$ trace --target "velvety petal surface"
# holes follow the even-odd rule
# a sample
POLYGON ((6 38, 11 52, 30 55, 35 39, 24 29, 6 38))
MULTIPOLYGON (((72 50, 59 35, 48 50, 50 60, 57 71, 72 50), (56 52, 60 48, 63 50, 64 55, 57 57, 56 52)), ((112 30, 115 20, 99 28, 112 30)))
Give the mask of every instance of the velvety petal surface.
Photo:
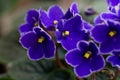
POLYGON ((43 45, 43 49, 45 54, 44 55, 45 58, 50 58, 54 56, 56 49, 54 42, 50 39, 51 40, 47 40, 43 45))
POLYGON ((28 48, 29 48, 37 43, 37 40, 38 38, 34 32, 30 32, 28 33, 23 36, 22 35, 20 39, 20 43, 21 43, 23 47, 28 48))
POLYGON ((104 21, 105 20, 101 19, 101 15, 100 15, 96 17, 94 21, 95 24, 100 24, 104 22, 104 21))
POLYGON ((99 55, 95 55, 97 56, 93 56, 92 60, 91 58, 91 64, 90 62, 91 66, 91 70, 94 71, 98 71, 104 68, 105 64, 103 57, 99 55))
POLYGON ((96 25, 93 29, 91 33, 92 33, 92 36, 95 40, 99 42, 103 42, 107 40, 108 38, 109 40, 109 36, 108 35, 110 30, 109 27, 103 24, 99 24, 101 25, 96 25))
POLYGON ((28 11, 27 14, 26 19, 27 23, 34 25, 34 23, 38 21, 39 16, 39 12, 35 9, 32 9, 28 11))
POLYGON ((72 3, 71 7, 70 7, 73 13, 74 11, 74 14, 79 13, 78 6, 79 5, 75 2, 73 3, 72 3))
POLYGON ((19 31, 23 33, 26 32, 32 31, 33 27, 32 25, 28 24, 22 24, 21 26, 20 24, 19 31))
POLYGON ((43 47, 43 45, 41 44, 37 44, 29 48, 28 55, 28 57, 32 60, 40 60, 43 56, 45 53, 43 47))
POLYGON ((74 67, 79 65, 81 61, 82 57, 82 55, 80 51, 76 49, 74 49, 70 51, 65 55, 65 59, 67 63, 74 67))
POLYGON ((108 53, 112 51, 113 49, 114 51, 114 47, 115 43, 114 45, 114 40, 110 39, 108 40, 107 40, 101 43, 100 47, 100 51, 103 53, 108 53))
POLYGON ((112 64, 112 66, 118 66, 116 65, 120 66, 120 57, 119 56, 111 55, 113 56, 108 56, 107 59, 108 62, 112 64))
POLYGON ((116 6, 120 1, 120 0, 106 0, 109 6, 116 6))
POLYGON ((49 14, 48 12, 49 17, 53 20, 57 20, 57 21, 62 18, 64 14, 61 7, 57 5, 54 5, 50 7, 49 10, 49 14))
POLYGON ((75 74, 79 77, 82 78, 83 77, 87 77, 91 74, 90 69, 90 63, 86 62, 83 62, 78 65, 80 66, 75 67, 74 70, 75 74))

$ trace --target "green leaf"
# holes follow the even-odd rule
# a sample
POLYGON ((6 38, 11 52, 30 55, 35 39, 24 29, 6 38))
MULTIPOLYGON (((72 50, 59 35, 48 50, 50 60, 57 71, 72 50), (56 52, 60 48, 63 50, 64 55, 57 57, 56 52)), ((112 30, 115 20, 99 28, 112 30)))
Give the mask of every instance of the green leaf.
POLYGON ((28 60, 24 60, 19 62, 18 62, 15 64, 13 64, 9 71, 9 73, 14 79, 19 80, 75 80, 74 74, 73 76, 72 73, 70 70, 66 69, 63 68, 63 69, 56 68, 55 61, 51 60, 43 60, 36 62, 35 61, 33 62, 28 60))
POLYGON ((17 30, 14 30, 6 36, 1 38, 0 41, 0 61, 3 62, 7 63, 19 60, 20 59, 21 59, 27 55, 25 54, 25 52, 26 54, 25 49, 22 48, 19 43, 19 35, 17 30))

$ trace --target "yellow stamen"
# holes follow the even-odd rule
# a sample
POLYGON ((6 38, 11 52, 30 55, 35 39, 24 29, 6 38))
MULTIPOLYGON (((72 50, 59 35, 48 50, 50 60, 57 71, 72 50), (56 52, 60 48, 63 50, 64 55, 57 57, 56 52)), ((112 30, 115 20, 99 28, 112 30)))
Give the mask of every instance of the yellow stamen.
POLYGON ((68 31, 66 31, 62 33, 62 36, 67 36, 71 33, 68 31))
POLYGON ((109 34, 110 37, 112 37, 116 35, 116 31, 110 31, 109 34))
POLYGON ((43 42, 45 38, 44 37, 40 37, 39 39, 38 37, 38 43, 42 43, 43 42))
POLYGON ((56 20, 53 21, 54 25, 55 25, 59 22, 56 20))
POLYGON ((84 55, 84 57, 88 59, 91 55, 92 53, 89 51, 87 51, 84 55))
POLYGON ((34 25, 34 27, 37 27, 38 26, 38 22, 35 22, 34 25))

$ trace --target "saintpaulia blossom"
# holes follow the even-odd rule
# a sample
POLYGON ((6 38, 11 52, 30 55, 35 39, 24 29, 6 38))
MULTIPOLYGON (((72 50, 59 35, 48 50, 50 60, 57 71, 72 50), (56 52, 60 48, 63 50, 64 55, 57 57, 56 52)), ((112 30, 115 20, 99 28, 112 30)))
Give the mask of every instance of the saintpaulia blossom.
POLYGON ((64 49, 69 50, 75 48, 78 41, 83 40, 88 40, 89 38, 88 33, 85 33, 84 29, 83 31, 83 25, 81 17, 78 15, 75 16, 66 21, 63 21, 63 20, 58 23, 56 33, 56 37, 58 42, 61 43, 64 49))
POLYGON ((19 29, 20 33, 25 33, 33 30, 33 27, 38 27, 39 23, 40 23, 38 19, 39 17, 39 13, 36 9, 32 9, 28 11, 26 17, 26 23, 25 23, 21 25, 20 25, 19 29))
POLYGON ((65 54, 65 59, 67 63, 73 67, 74 67, 74 71, 77 76, 82 78, 83 77, 87 77, 92 73, 100 70, 103 69, 103 68, 105 65, 104 59, 103 58, 100 54, 96 45, 92 42, 86 43, 88 42, 80 41, 79 43, 78 41, 77 48, 75 48, 67 52, 66 56, 65 54))
POLYGON ((45 26, 48 30, 52 30, 56 27, 55 26, 59 20, 63 17, 64 14, 61 7, 57 5, 55 5, 51 6, 48 10, 48 12, 44 11, 45 10, 40 9, 40 19, 44 27, 45 26))
POLYGON ((120 4, 120 0, 106 0, 109 6, 116 6, 119 2, 120 4))
POLYGON ((115 51, 111 53, 113 54, 107 57, 107 61, 111 63, 113 67, 117 67, 120 68, 120 51, 115 51))
POLYGON ((63 19, 67 19, 65 20, 69 19, 74 16, 74 15, 79 13, 78 6, 79 5, 75 2, 71 4, 70 8, 68 8, 67 12, 65 14, 62 18, 63 19))
POLYGON ((27 33, 20 38, 20 42, 22 46, 28 50, 28 54, 27 54, 30 59, 33 60, 39 60, 43 58, 50 58, 54 56, 55 50, 55 48, 56 50, 55 45, 51 38, 47 33, 43 31, 38 28, 34 28, 34 31, 31 31, 27 33))
POLYGON ((73 3, 66 13, 64 15, 62 8, 60 6, 56 5, 51 6, 48 10, 48 12, 45 11, 41 9, 40 12, 40 19, 43 25, 49 30, 53 30, 54 29, 56 24, 62 19, 66 19, 66 20, 74 16, 74 14, 78 13, 79 11, 78 10, 77 3, 73 3))
POLYGON ((93 29, 91 33, 92 33, 92 38, 93 36, 94 40, 100 43, 100 51, 104 53, 107 53, 112 51, 113 50, 120 50, 120 44, 119 46, 120 42, 120 23, 116 21, 106 21, 106 23, 96 25, 93 29))

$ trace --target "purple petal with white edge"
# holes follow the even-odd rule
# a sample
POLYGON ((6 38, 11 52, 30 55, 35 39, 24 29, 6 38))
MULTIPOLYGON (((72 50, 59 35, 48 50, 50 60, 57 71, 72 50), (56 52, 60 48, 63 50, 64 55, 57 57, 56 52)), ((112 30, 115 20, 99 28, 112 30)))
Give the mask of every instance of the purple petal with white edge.
POLYGON ((83 22, 84 26, 84 29, 87 31, 91 30, 93 27, 91 24, 85 21, 83 22))
POLYGON ((37 44, 37 39, 38 39, 37 35, 33 32, 30 32, 26 34, 20 38, 20 42, 23 47, 28 48, 36 44, 37 44))
POLYGON ((58 26, 56 26, 59 31, 63 31, 64 29, 64 25, 65 21, 63 19, 59 21, 57 25, 58 26))
POLYGON ((56 31, 55 35, 58 43, 59 42, 60 43, 63 38, 62 33, 63 32, 58 31, 56 31))
POLYGON ((93 28, 91 33, 93 38, 97 41, 99 42, 103 42, 107 40, 108 38, 109 40, 109 38, 108 34, 110 30, 109 27, 103 24, 99 24, 101 25, 97 25, 93 28))
POLYGON ((28 57, 32 60, 40 60, 43 56, 45 53, 43 48, 43 44, 37 44, 29 48, 28 55, 28 57))
POLYGON ((39 13, 36 9, 32 9, 28 11, 26 17, 27 24, 28 23, 32 25, 34 25, 35 22, 38 22, 39 14, 39 13))
POLYGON ((109 6, 116 6, 120 1, 120 0, 106 0, 109 6))
POLYGON ((101 16, 101 18, 105 19, 103 20, 109 19, 107 20, 112 19, 117 20, 118 18, 116 14, 112 13, 108 12, 110 13, 107 12, 106 13, 102 13, 101 16))
POLYGON ((20 24, 19 30, 21 33, 28 32, 33 30, 33 26, 29 24, 22 24, 21 26, 20 24))
POLYGON ((51 39, 50 35, 44 31, 39 28, 34 28, 34 30, 38 37, 44 36, 46 40, 47 40, 51 39))
POLYGON ((114 56, 116 55, 111 55, 113 56, 108 56, 107 58, 107 62, 111 63, 113 67, 114 66, 120 66, 120 59, 119 55, 114 56))
POLYGON ((61 7, 57 5, 52 5, 54 6, 51 6, 48 10, 49 17, 54 21, 55 20, 59 21, 63 16, 64 14, 61 7))
POLYGON ((100 51, 103 53, 108 53, 112 51, 113 49, 114 51, 114 44, 115 46, 114 41, 113 39, 108 39, 110 40, 107 40, 101 43, 100 47, 100 51))
POLYGON ((68 30, 73 32, 80 31, 83 27, 81 16, 77 15, 73 17, 72 18, 65 22, 64 26, 64 30, 68 30))
POLYGON ((91 64, 90 62, 91 66, 90 66, 92 71, 97 72, 95 71, 99 71, 104 68, 105 64, 104 58, 102 56, 98 55, 94 56, 93 56, 91 60, 91 64))
POLYGON ((65 56, 65 59, 68 64, 74 67, 79 65, 80 64, 82 59, 83 59, 81 51, 77 50, 78 49, 74 49, 69 51, 68 52, 65 56))
POLYGON ((73 3, 72 4, 70 8, 72 11, 73 12, 75 13, 73 14, 79 13, 78 6, 79 5, 75 2, 73 3))
POLYGON ((62 39, 61 43, 64 48, 64 49, 69 50, 74 49, 72 48, 76 48, 77 42, 81 40, 88 40, 88 34, 83 31, 78 31, 80 32, 71 32, 70 35, 69 35, 62 39))
POLYGON ((41 9, 40 10, 40 19, 42 24, 47 28, 53 28, 54 26, 53 20, 51 20, 46 11, 45 11, 41 9))
POLYGON ((83 62, 78 65, 80 66, 75 67, 74 70, 75 74, 79 77, 81 78, 88 77, 90 74, 91 76, 90 67, 90 63, 86 62, 83 62))
POLYGON ((68 8, 67 12, 65 14, 62 18, 62 19, 66 19, 67 20, 73 17, 73 11, 72 13, 70 8, 68 8))
POLYGON ((50 58, 54 56, 56 49, 56 47, 53 41, 50 39, 51 40, 47 40, 43 45, 43 49, 45 54, 44 57, 46 58, 50 58))
POLYGON ((82 51, 87 50, 88 46, 88 43, 85 41, 79 41, 77 44, 77 48, 82 51))
POLYGON ((91 42, 89 44, 89 50, 93 53, 95 54, 93 55, 97 55, 98 53, 98 49, 95 43, 91 42))
POLYGON ((104 20, 102 20, 101 15, 100 15, 96 17, 94 21, 95 24, 99 24, 104 22, 104 20))

